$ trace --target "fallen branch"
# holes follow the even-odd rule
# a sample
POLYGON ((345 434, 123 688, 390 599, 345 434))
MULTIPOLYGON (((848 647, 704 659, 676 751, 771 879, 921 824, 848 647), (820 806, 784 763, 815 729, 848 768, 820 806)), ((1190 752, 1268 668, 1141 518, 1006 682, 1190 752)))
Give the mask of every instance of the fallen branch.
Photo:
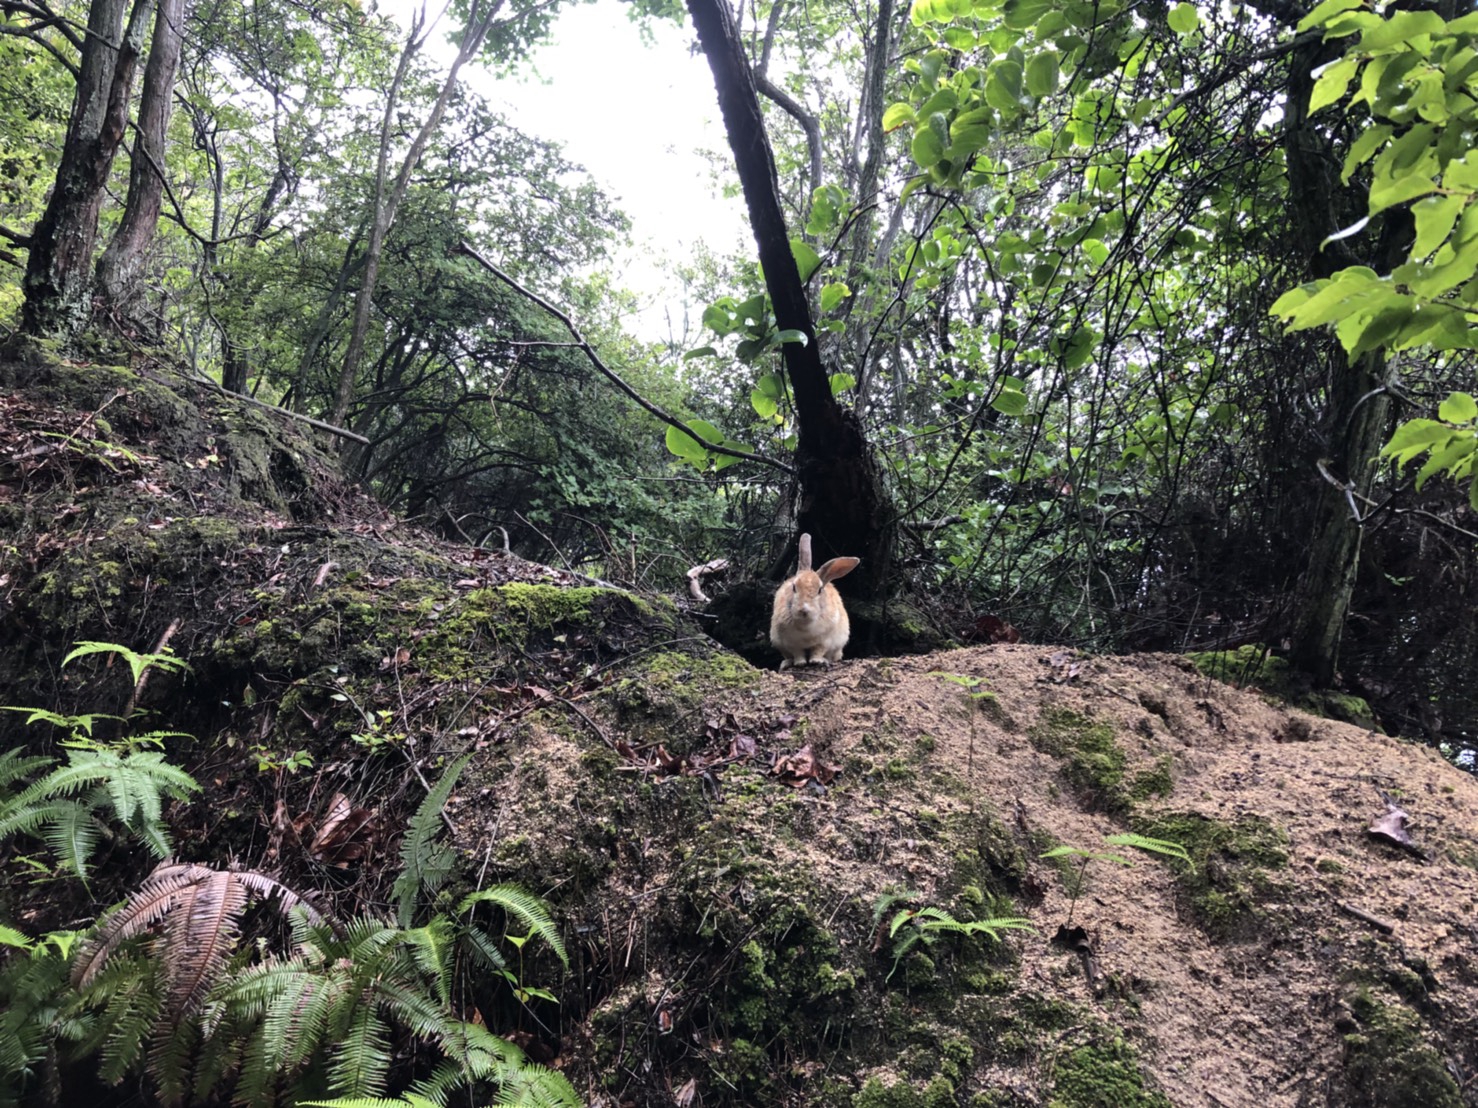
POLYGON ((701 603, 708 603, 710 598, 703 592, 700 581, 701 577, 718 575, 727 572, 730 566, 728 559, 719 558, 691 568, 686 573, 689 583, 690 593, 695 600, 701 603))
POLYGON ((1369 924, 1384 933, 1389 934, 1393 933, 1395 929, 1395 924, 1340 900, 1337 904, 1339 908, 1348 914, 1369 924))

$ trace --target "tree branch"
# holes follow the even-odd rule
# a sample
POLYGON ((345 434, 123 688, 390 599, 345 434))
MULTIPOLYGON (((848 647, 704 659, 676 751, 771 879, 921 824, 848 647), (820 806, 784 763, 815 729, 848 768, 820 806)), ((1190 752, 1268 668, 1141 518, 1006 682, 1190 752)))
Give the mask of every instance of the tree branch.
POLYGON ((794 474, 794 469, 785 463, 757 454, 727 447, 708 441, 694 432, 685 424, 641 395, 607 366, 565 313, 492 264, 463 240, 451 253, 468 256, 521 295, 538 305, 559 320, 575 340, 573 345, 577 346, 594 367, 631 399, 661 421, 679 430, 710 452, 760 463, 790 475, 794 474))

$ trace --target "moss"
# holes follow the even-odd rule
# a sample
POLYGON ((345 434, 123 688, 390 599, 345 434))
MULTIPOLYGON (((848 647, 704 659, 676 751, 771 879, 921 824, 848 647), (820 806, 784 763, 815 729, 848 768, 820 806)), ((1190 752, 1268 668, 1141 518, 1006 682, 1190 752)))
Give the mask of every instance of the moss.
POLYGON ((1037 749, 1065 760, 1063 774, 1068 782, 1098 809, 1123 814, 1132 808, 1132 796, 1125 784, 1126 753, 1116 744, 1113 726, 1065 709, 1048 710, 1029 732, 1029 739, 1037 749))
POLYGON ((1049 1108, 1171 1108, 1170 1102, 1160 1093, 1146 1090, 1135 1051, 1120 1039, 1081 1046, 1056 1061, 1052 1074, 1053 1085, 1049 1108))
POLYGON ((1422 1039, 1420 1019, 1401 1004, 1382 1004, 1363 990, 1352 998, 1351 1007, 1358 1028, 1343 1037, 1343 1063, 1350 1108, 1461 1108, 1464 1098, 1446 1068, 1441 1056, 1422 1039))
POLYGON ((1202 675, 1240 687, 1255 687, 1274 700, 1325 718, 1340 720, 1371 729, 1380 729, 1369 703, 1361 697, 1332 690, 1314 689, 1305 677, 1294 670, 1286 660, 1275 655, 1263 644, 1247 644, 1233 651, 1193 652, 1185 655, 1202 675))
POLYGON ((1261 927, 1266 923, 1261 904, 1278 889, 1268 872, 1286 868, 1288 861, 1288 841, 1286 833, 1262 820, 1250 816, 1229 824, 1194 813, 1166 813, 1136 816, 1131 821, 1132 830, 1146 836, 1180 844, 1192 860, 1194 871, 1173 860, 1166 861, 1176 869, 1178 884, 1200 926, 1213 938, 1237 938, 1261 927))
POLYGON ((1129 795, 1136 800, 1144 800, 1153 796, 1160 797, 1169 796, 1174 785, 1171 773, 1172 759, 1168 754, 1158 759, 1154 769, 1142 771, 1131 779, 1128 785, 1129 795))

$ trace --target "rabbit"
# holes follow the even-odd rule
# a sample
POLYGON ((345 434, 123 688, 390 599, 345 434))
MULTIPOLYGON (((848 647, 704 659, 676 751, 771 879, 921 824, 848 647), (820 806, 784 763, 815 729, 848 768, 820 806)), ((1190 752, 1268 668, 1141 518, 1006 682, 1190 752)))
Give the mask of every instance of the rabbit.
POLYGON ((815 571, 811 570, 812 554, 811 536, 803 533, 799 539, 797 574, 782 584, 775 594, 769 641, 783 654, 780 671, 792 665, 823 664, 839 661, 850 634, 850 624, 842 599, 832 582, 852 571, 860 563, 856 557, 838 557, 828 561, 815 571))

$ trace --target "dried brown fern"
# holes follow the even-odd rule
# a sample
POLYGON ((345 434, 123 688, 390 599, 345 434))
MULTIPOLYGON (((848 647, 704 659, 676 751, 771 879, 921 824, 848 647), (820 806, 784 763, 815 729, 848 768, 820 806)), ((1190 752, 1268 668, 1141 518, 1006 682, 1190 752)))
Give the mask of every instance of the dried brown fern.
POLYGON ((161 862, 134 894, 80 950, 72 974, 73 986, 84 989, 101 971, 110 956, 125 941, 148 930, 155 932, 154 947, 164 978, 165 1012, 176 1022, 199 1008, 236 945, 242 915, 252 898, 274 902, 283 915, 300 904, 315 922, 323 917, 296 892, 272 878, 253 871, 219 870, 193 863, 161 862))

